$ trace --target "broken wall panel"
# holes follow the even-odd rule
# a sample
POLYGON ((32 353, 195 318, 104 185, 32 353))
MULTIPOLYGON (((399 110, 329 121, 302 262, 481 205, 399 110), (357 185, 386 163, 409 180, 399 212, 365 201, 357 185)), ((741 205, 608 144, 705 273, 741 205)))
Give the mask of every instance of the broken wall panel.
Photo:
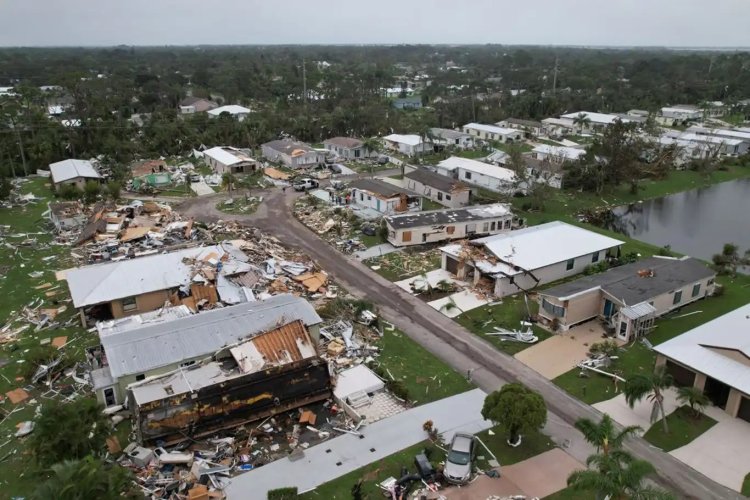
POLYGON ((168 444, 184 440, 186 436, 194 438, 207 435, 223 429, 227 429, 329 398, 333 392, 328 365, 317 357, 237 377, 184 394, 172 396, 138 405, 131 388, 129 399, 134 402, 134 417, 135 429, 140 443, 163 441, 168 444))

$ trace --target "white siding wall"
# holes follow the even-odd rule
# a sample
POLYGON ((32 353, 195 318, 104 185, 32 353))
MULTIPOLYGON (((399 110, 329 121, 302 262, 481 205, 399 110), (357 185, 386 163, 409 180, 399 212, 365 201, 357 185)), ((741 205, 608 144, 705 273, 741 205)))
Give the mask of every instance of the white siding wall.
POLYGON ((455 170, 458 172, 458 180, 465 183, 481 187, 493 191, 502 193, 510 191, 514 188, 512 184, 504 180, 473 172, 468 171, 460 167, 455 170), (466 176, 470 173, 470 178, 466 176))
POLYGON ((420 182, 410 179, 405 179, 405 184, 406 188, 414 192, 437 202, 446 207, 453 208, 459 208, 469 204, 470 190, 460 191, 452 193, 443 192, 425 185, 420 182), (450 196, 450 200, 446 199, 450 196))
MULTIPOLYGON (((409 246, 435 242, 439 242, 454 239, 462 239, 471 235, 466 231, 470 230, 474 233, 485 235, 490 235, 508 232, 511 230, 512 222, 512 216, 505 216, 498 218, 488 219, 480 221, 463 222, 450 225, 438 226, 426 226, 393 230, 389 225, 389 230, 388 241, 395 246, 409 246), (405 242, 403 237, 405 232, 411 232, 411 240, 405 242), (447 227, 453 227, 454 231, 451 235, 447 231, 447 227), (495 225, 493 230, 492 228, 493 221, 495 225)), ((443 268, 446 263, 443 259, 443 268)))
POLYGON ((353 203, 359 206, 375 210, 386 215, 396 214, 396 207, 399 202, 399 197, 388 199, 381 199, 365 191, 361 191, 356 188, 352 189, 353 197, 353 203))

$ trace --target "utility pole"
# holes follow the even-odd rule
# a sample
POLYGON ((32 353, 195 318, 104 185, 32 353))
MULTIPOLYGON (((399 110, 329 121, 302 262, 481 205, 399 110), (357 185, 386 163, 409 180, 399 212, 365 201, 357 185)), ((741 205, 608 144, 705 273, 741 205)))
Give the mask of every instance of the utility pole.
POLYGON ((303 101, 305 105, 306 107, 307 105, 307 92, 306 71, 306 63, 304 57, 302 63, 303 79, 303 101))
POLYGON ((22 137, 18 129, 16 122, 8 115, 10 120, 10 124, 14 131, 17 139, 23 167, 24 175, 28 175, 27 165, 22 137))
POLYGON ((556 88, 558 73, 558 66, 559 60, 557 55, 555 59, 555 64, 553 72, 553 84, 552 93, 554 96, 556 92, 556 88))

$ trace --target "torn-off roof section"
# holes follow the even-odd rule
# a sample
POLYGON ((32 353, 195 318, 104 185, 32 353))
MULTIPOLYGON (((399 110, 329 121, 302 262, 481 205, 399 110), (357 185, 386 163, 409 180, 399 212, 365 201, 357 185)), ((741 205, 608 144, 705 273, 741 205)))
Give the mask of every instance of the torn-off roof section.
MULTIPOLYGON (((186 317, 103 336, 101 341, 107 356, 112 376, 116 378, 131 374, 138 374, 198 357, 212 355, 221 348, 235 344, 263 332, 269 331, 299 320, 306 326, 319 324, 321 319, 310 304, 304 299, 288 294, 274 296, 268 299, 215 309, 186 317)), ((284 345, 269 343, 261 345, 261 352, 270 353, 272 349, 284 345)))
POLYGON ((500 218, 512 215, 509 205, 503 204, 492 204, 490 205, 483 205, 458 209, 443 209, 430 211, 409 213, 391 216, 385 218, 389 225, 395 229, 400 229, 426 226, 447 225, 464 222, 477 221, 500 218))

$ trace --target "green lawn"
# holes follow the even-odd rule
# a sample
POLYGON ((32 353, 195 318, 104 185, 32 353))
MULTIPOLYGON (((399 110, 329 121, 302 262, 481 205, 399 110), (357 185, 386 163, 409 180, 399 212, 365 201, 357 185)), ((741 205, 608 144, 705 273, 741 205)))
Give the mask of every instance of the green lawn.
POLYGON ((377 266, 380 268, 373 270, 390 281, 394 282, 413 277, 418 276, 432 270, 440 268, 441 258, 439 250, 435 249, 424 250, 423 248, 407 248, 406 250, 392 253, 366 260, 364 262, 368 267, 377 266))
POLYGON ((391 331, 384 329, 384 336, 378 343, 384 354, 377 359, 380 366, 388 375, 392 375, 394 379, 402 381, 408 392, 410 401, 416 405, 423 404, 471 390, 473 386, 466 379, 463 374, 459 374, 448 365, 397 329, 391 331))
MULTIPOLYGON (((67 308, 55 318, 62 326, 54 330, 46 329, 35 333, 33 325, 18 334, 17 340, 0 346, 0 394, 28 385, 27 374, 34 371, 36 365, 26 361, 27 357, 39 350, 41 340, 67 335, 69 344, 65 348, 66 358, 73 362, 83 360, 84 348, 96 343, 96 335, 85 331, 77 320, 65 283, 55 281, 54 271, 75 266, 67 247, 51 244, 52 234, 45 224, 42 213, 47 210, 47 201, 54 200, 45 179, 35 178, 23 184, 22 192, 32 192, 45 200, 24 207, 0 208, 0 225, 9 226, 5 232, 4 242, 14 247, 0 246, 0 283, 4 292, 0 307, 0 326, 12 322, 8 332, 27 324, 20 313, 23 307, 35 301, 41 301, 41 308, 67 308), (27 236, 37 242, 26 247, 20 244, 27 236), (29 273, 39 271, 43 273, 39 278, 30 278, 29 273), (52 285, 42 289, 34 288, 47 283, 52 285), (45 292, 57 292, 54 296, 47 296, 45 292), (70 326, 63 326, 70 320, 70 326)), ((40 396, 47 388, 40 384, 29 392, 30 398, 16 407, 20 409, 0 423, 0 434, 10 441, 0 449, 0 457, 10 454, 0 465, 3 471, 0 481, 1 497, 28 496, 39 480, 29 456, 25 452, 25 440, 12 437, 18 423, 32 419, 38 404, 47 400, 40 396), (29 403, 36 398, 36 404, 29 403)), ((0 420, 15 407, 7 399, 1 405, 0 420)))
POLYGON ((483 158, 489 155, 490 152, 479 149, 468 149, 464 150, 461 150, 453 153, 455 156, 472 159, 478 159, 483 158))
POLYGON ((445 453, 429 441, 424 441, 416 445, 410 447, 342 476, 300 496, 301 500, 349 500, 353 498, 351 490, 358 481, 362 480, 362 500, 369 500, 384 499, 383 492, 377 485, 390 477, 400 478, 402 467, 406 467, 411 471, 415 471, 414 456, 426 450, 431 461, 435 466, 445 458, 445 453))
POLYGON ((597 500, 597 496, 595 492, 574 490, 573 488, 569 487, 554 494, 544 497, 544 500, 597 500))
POLYGON ((662 422, 658 421, 642 436, 650 443, 666 452, 674 450, 690 443, 718 422, 706 415, 696 418, 694 412, 687 406, 682 406, 667 416, 667 420, 669 432, 664 434, 662 422))
MULTIPOLYGON (((511 465, 535 456, 554 448, 555 445, 549 437, 539 432, 523 436, 522 444, 515 448, 508 445, 506 441, 508 437, 499 427, 493 427, 492 429, 486 430, 476 434, 481 440, 492 452, 496 457, 501 466, 511 465)), ((484 456, 485 460, 478 460, 478 466, 483 469, 489 468, 487 461, 491 458, 484 448, 480 445, 478 449, 478 456, 484 456)))
MULTIPOLYGON (((521 351, 533 345, 514 341, 504 340, 497 336, 486 335, 487 332, 493 332, 496 326, 514 330, 521 328, 520 321, 527 316, 526 308, 522 295, 516 295, 503 298, 502 303, 486 305, 461 314, 455 318, 457 322, 473 333, 494 345, 498 349, 511 355, 521 351)), ((539 338, 539 342, 549 338, 552 334, 534 325, 534 332, 539 338)), ((538 305, 535 301, 529 300, 529 307, 533 316, 538 310, 538 305)))
POLYGON ((426 197, 422 197, 422 211, 437 210, 446 208, 438 202, 426 197))
MULTIPOLYGON (((670 314, 656 320, 656 327, 647 338, 654 346, 662 343, 745 304, 750 300, 750 276, 739 276, 735 278, 721 276, 716 281, 724 287, 723 295, 716 297, 710 297, 684 307, 679 311, 670 314)), ((614 384, 610 378, 592 373, 586 378, 581 378, 579 369, 575 368, 553 380, 553 382, 574 396, 587 403, 592 404, 612 398, 616 395, 614 384)), ((634 374, 652 372, 656 355, 641 343, 637 342, 624 348, 610 370, 626 378, 634 374)), ((622 388, 620 383, 618 389, 622 388)))

